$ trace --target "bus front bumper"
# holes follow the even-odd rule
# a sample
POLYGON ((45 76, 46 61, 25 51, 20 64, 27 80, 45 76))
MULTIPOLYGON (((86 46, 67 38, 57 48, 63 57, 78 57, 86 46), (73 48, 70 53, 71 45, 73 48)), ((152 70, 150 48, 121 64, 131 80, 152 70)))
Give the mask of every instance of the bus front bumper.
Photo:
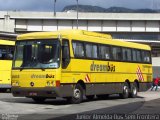
POLYGON ((59 92, 59 88, 55 88, 51 87, 50 89, 50 87, 40 88, 25 88, 17 87, 13 87, 12 86, 11 91, 14 97, 48 97, 48 98, 52 97, 50 98, 54 97, 58 97, 60 96, 59 92))
POLYGON ((61 97, 72 96, 72 87, 68 86, 70 87, 66 86, 68 87, 48 87, 32 88, 17 87, 13 87, 12 85, 11 91, 14 97, 43 97, 50 98, 61 97))
POLYGON ((10 89, 11 88, 11 84, 0 84, 0 88, 9 88, 10 89))

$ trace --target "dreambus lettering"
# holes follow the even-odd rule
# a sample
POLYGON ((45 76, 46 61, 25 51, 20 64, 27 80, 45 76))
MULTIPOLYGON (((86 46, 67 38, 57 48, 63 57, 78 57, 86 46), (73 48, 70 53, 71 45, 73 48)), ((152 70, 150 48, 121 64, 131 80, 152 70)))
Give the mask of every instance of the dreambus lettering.
POLYGON ((46 78, 46 75, 37 75, 33 74, 32 73, 31 78, 46 78))
POLYGON ((114 65, 109 63, 109 61, 107 65, 103 64, 96 64, 95 65, 94 60, 90 67, 90 70, 93 71, 106 71, 115 72, 115 66, 114 65))
POLYGON ((50 74, 42 75, 37 75, 33 74, 32 73, 31 78, 54 78, 54 75, 50 74))

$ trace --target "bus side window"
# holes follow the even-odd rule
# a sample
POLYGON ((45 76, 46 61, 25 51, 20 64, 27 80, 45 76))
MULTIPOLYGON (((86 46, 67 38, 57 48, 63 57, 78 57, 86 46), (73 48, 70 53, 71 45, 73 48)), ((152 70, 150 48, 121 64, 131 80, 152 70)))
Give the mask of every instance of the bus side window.
POLYGON ((74 41, 72 43, 73 47, 74 57, 77 58, 83 58, 85 54, 84 53, 84 47, 82 42, 78 42, 74 41))
POLYGON ((0 47, 0 59, 2 59, 2 51, 0 47))
POLYGON ((70 61, 70 57, 69 46, 69 41, 67 40, 63 40, 62 43, 62 67, 63 69, 67 68, 68 65, 70 61))
POLYGON ((6 49, 5 51, 6 48, 4 46, 0 46, 0 60, 5 60, 6 53, 5 55, 6 51, 5 53, 6 49))
POLYGON ((99 47, 99 53, 100 59, 108 59, 106 60, 110 59, 110 47, 109 46, 101 45, 99 47))
POLYGON ((122 48, 123 57, 123 61, 131 61, 131 57, 132 59, 131 54, 131 49, 127 48, 122 48))
POLYGON ((7 58, 8 60, 12 60, 13 58, 14 51, 12 46, 8 46, 7 53, 7 58))
POLYGON ((137 61, 136 50, 134 49, 132 49, 132 61, 136 62, 137 61))
POLYGON ((137 62, 141 62, 142 60, 141 55, 141 51, 139 50, 136 51, 137 62))
POLYGON ((120 47, 112 47, 112 52, 113 60, 118 60, 116 61, 121 60, 122 56, 121 49, 120 47))
POLYGON ((9 46, 3 45, 4 46, 0 46, 0 59, 3 60, 12 60, 13 59, 14 47, 13 46, 9 46))
POLYGON ((150 54, 150 52, 146 51, 142 51, 142 59, 144 63, 151 63, 150 54))

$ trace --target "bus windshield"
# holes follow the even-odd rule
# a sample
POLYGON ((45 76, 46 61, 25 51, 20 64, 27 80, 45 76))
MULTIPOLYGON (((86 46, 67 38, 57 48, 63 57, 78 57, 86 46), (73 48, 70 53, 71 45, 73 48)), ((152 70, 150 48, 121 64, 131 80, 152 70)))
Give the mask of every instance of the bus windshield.
POLYGON ((14 47, 15 46, 4 45, 0 45, 0 60, 12 60, 13 59, 14 47))
POLYGON ((35 68, 39 69, 54 68, 58 68, 60 63, 60 42, 57 40, 32 40, 34 41, 28 40, 30 41, 17 41, 16 43, 16 47, 15 54, 13 62, 13 68, 21 68, 19 69, 28 68, 35 68))

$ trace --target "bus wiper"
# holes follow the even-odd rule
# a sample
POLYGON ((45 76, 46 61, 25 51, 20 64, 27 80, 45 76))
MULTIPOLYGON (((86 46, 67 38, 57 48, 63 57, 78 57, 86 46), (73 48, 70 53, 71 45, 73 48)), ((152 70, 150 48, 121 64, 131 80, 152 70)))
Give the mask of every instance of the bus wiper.
POLYGON ((39 68, 43 71, 45 71, 45 68, 39 68))
POLYGON ((21 71, 25 68, 23 68, 21 66, 20 71, 21 71))

